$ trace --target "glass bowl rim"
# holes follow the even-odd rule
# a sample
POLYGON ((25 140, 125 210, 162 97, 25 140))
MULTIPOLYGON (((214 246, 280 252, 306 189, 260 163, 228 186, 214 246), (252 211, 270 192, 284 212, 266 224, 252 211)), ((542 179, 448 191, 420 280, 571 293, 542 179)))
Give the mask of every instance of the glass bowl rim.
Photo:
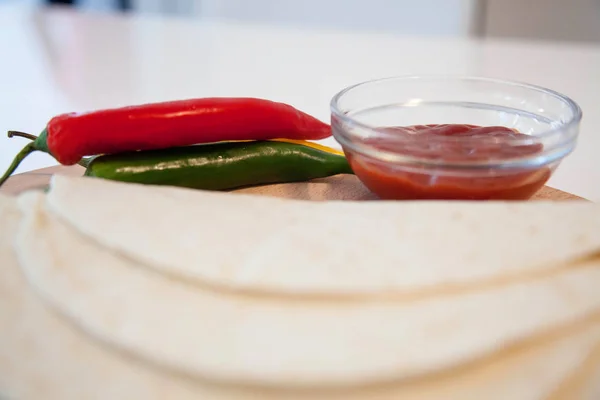
MULTIPOLYGON (((540 86, 522 82, 488 77, 465 75, 426 74, 424 75, 404 75, 385 77, 359 82, 343 89, 334 95, 330 102, 330 109, 332 116, 347 124, 380 134, 384 136, 390 136, 380 127, 359 121, 340 110, 339 103, 343 96, 355 89, 377 83, 382 83, 396 81, 427 80, 481 82, 503 85, 509 87, 517 87, 549 95, 567 104, 573 114, 569 120, 564 123, 535 135, 530 135, 526 138, 489 138, 488 141, 501 142, 513 145, 523 145, 561 135, 580 123, 582 116, 582 111, 579 105, 571 98, 556 91, 540 86)), ((463 143, 482 142, 487 138, 441 136, 434 141, 453 143, 459 142, 463 143)))

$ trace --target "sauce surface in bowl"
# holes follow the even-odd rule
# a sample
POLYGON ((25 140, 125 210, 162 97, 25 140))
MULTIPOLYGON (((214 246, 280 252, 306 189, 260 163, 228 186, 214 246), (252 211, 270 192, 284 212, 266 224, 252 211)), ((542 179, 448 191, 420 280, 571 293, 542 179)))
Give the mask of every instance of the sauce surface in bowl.
MULTIPOLYGON (((419 167, 389 164, 347 151, 347 157, 354 172, 365 185, 382 199, 418 199, 521 200, 528 199, 542 187, 551 175, 551 170, 548 166, 526 169, 503 169, 495 168, 460 171, 455 173, 442 167, 438 168, 430 166, 419 167)), ((515 145, 506 140, 527 138, 531 137, 507 127, 497 126, 484 127, 465 124, 441 124, 439 125, 418 125, 388 128, 393 140, 377 138, 365 140, 365 144, 380 150, 419 158, 447 162, 479 162, 489 160, 508 160, 533 156, 541 152, 544 147, 540 144, 515 145), (471 138, 467 141, 438 140, 442 137, 471 138)))

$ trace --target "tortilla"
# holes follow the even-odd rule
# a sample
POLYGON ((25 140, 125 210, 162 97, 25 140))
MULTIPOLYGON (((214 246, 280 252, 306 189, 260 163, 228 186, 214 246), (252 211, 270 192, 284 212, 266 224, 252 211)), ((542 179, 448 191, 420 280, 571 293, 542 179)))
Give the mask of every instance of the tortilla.
MULTIPOLYGON (((181 400, 194 399, 229 400, 306 400, 310 399, 349 400, 396 400, 400 398, 415 400, 438 400, 442 398, 454 398, 464 400, 503 400, 507 398, 538 399, 550 390, 547 382, 559 382, 564 373, 583 359, 588 348, 587 339, 595 337, 597 328, 591 328, 559 340, 535 346, 487 366, 457 374, 398 387, 375 388, 365 391, 326 393, 267 392, 244 388, 224 388, 187 380, 141 364, 107 347, 103 347, 68 326, 65 321, 52 312, 30 291, 18 268, 14 254, 10 247, 16 227, 16 219, 10 220, 5 213, 0 195, 0 256, 3 262, 0 272, 0 291, 3 301, 0 306, 0 398, 17 399, 71 400, 90 399, 142 399, 155 400, 171 398, 181 400), (536 371, 534 379, 522 371, 536 371), (560 360, 560 363, 548 363, 547 360, 560 360)), ((593 390, 599 391, 598 380, 584 380, 570 390, 592 390, 581 396, 569 396, 551 400, 595 399, 593 390)), ((600 372, 599 359, 595 371, 600 372)))
POLYGON ((54 176, 47 199, 50 209, 82 233, 101 244, 143 264, 168 274, 200 283, 239 290, 291 294, 359 295, 392 293, 399 294, 470 286, 533 274, 543 274, 575 259, 586 257, 600 250, 600 206, 587 202, 524 202, 520 203, 426 202, 313 202, 237 194, 217 193, 175 188, 137 185, 86 178, 54 176))
MULTIPOLYGON (((75 325, 96 339, 160 367, 199 380, 227 384, 285 388, 348 387, 395 382, 404 390, 416 387, 419 379, 431 379, 421 390, 431 390, 432 379, 437 389, 436 374, 458 373, 457 381, 447 381, 448 387, 466 394, 487 387, 474 385, 471 378, 460 375, 474 365, 478 374, 503 365, 503 358, 529 351, 538 343, 567 340, 570 345, 545 348, 533 362, 541 368, 532 370, 536 381, 528 390, 551 391, 558 383, 557 378, 574 370, 600 339, 596 320, 600 315, 600 294, 596 288, 600 277, 600 261, 594 259, 542 278, 470 292, 411 301, 388 301, 361 299, 312 300, 283 297, 259 296, 207 289, 164 277, 93 242, 46 210, 43 194, 29 194, 19 199, 26 216, 16 240, 16 247, 22 269, 34 290, 75 325), (579 327, 574 333, 569 327, 579 327)), ((504 392, 528 388, 523 370, 513 367, 503 371, 504 375, 488 376, 486 382, 495 382, 494 390, 504 392)))

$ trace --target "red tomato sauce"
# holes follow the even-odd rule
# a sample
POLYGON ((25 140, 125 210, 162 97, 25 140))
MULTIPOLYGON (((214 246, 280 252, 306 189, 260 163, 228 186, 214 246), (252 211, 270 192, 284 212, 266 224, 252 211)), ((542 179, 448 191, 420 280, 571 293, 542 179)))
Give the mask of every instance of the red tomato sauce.
MULTIPOLYGON (((433 166, 410 168, 387 164, 349 152, 345 152, 354 172, 365 185, 382 199, 439 199, 462 200, 521 200, 528 199, 540 189, 550 177, 552 171, 547 167, 531 169, 506 170, 494 169, 473 171, 467 175, 454 174, 446 169, 437 169, 433 166)), ((508 160, 527 156, 533 156, 543 150, 542 144, 515 145, 501 141, 453 142, 435 140, 443 136, 481 138, 512 138, 517 139, 530 137, 510 128, 495 126, 489 127, 461 124, 444 124, 442 125, 419 125, 389 128, 394 135, 401 135, 401 140, 372 139, 366 143, 378 149, 425 159, 440 160, 449 162, 464 161, 508 160)))

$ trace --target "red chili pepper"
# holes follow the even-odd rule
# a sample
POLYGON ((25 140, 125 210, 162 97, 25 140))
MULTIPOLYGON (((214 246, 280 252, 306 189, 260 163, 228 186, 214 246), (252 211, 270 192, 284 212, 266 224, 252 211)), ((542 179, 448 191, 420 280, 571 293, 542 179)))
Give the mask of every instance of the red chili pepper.
POLYGON ((51 119, 47 126, 47 143, 50 153, 61 163, 67 165, 76 164, 83 156, 119 153, 128 151, 157 149, 213 142, 239 140, 263 140, 281 138, 303 140, 317 140, 331 136, 330 126, 286 104, 253 98, 203 98, 150 104, 82 113, 72 113, 60 115, 51 119))

